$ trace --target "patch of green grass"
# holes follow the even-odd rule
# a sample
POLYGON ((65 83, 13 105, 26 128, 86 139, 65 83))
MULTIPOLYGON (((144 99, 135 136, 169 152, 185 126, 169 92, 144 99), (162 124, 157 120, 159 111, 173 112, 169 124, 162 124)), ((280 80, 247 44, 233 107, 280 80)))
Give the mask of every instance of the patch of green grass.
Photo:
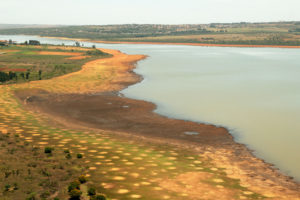
POLYGON ((48 50, 47 45, 42 48, 34 48, 30 46, 11 46, 2 48, 2 52, 3 51, 7 50, 8 52, 0 56, 0 62, 1 68, 6 68, 6 72, 15 70, 16 76, 10 80, 5 83, 19 83, 43 79, 48 79, 59 76, 76 71, 80 70, 82 65, 89 61, 101 58, 109 57, 110 55, 96 49, 90 49, 88 57, 81 59, 76 60, 68 59, 73 56, 59 55, 40 55, 39 53, 42 49, 43 51, 58 52, 64 52, 81 53, 82 55, 86 55, 86 51, 80 50, 75 50, 71 51, 68 49, 65 50, 58 47, 58 49, 49 48, 48 50), (26 72, 19 72, 18 69, 24 69, 26 72), (8 51, 16 50, 18 52, 10 52, 8 51), (29 72, 28 76, 26 76, 27 71, 29 72))

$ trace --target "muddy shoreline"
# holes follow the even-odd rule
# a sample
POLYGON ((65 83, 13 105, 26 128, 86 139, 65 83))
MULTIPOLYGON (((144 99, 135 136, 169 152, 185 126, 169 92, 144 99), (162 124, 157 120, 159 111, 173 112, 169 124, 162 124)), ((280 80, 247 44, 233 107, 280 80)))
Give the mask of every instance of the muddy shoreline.
POLYGON ((110 131, 114 134, 123 136, 134 140, 141 140, 152 142, 158 142, 162 144, 173 144, 179 147, 188 148, 202 154, 205 157, 209 159, 219 167, 224 168, 229 177, 240 179, 242 184, 247 187, 268 197, 288 197, 278 199, 296 199, 300 198, 300 184, 295 182, 291 177, 286 176, 269 164, 258 158, 256 158, 246 146, 235 142, 231 134, 225 128, 192 122, 167 118, 154 113, 155 105, 149 102, 131 99, 116 95, 121 90, 131 85, 141 81, 142 77, 136 74, 132 70, 136 67, 132 64, 144 58, 137 58, 139 59, 126 63, 124 59, 118 63, 105 63, 110 70, 116 70, 126 74, 131 78, 124 80, 123 76, 118 76, 106 84, 116 84, 117 82, 118 87, 106 87, 97 93, 93 92, 73 93, 66 94, 62 93, 50 93, 39 89, 25 90, 21 90, 16 92, 17 97, 28 107, 44 114, 48 116, 52 119, 69 127, 78 128, 85 128, 110 131), (197 135, 188 135, 183 132, 190 131, 200 133, 197 135))

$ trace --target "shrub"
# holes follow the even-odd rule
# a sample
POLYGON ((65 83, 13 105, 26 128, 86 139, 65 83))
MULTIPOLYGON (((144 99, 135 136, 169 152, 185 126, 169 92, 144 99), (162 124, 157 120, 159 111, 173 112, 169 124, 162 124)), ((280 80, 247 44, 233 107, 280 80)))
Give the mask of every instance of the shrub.
POLYGON ((49 191, 45 191, 47 192, 43 192, 40 196, 42 199, 46 199, 47 198, 51 195, 49 191))
POLYGON ((103 194, 99 194, 91 198, 91 200, 107 200, 106 196, 103 194))
POLYGON ((88 196, 95 196, 96 194, 96 189, 94 188, 89 188, 88 191, 88 196))
POLYGON ((29 195, 26 199, 27 200, 34 200, 38 199, 35 197, 36 193, 34 192, 30 194, 29 195))
POLYGON ((51 154, 53 150, 54 149, 50 147, 45 147, 44 152, 44 153, 51 154))
POLYGON ((44 168, 40 170, 41 175, 45 176, 46 177, 50 177, 51 175, 50 171, 49 173, 48 170, 45 168, 44 168))
POLYGON ((39 147, 33 147, 32 150, 33 152, 37 152, 39 149, 39 147))
POLYGON ((86 183, 87 181, 87 179, 85 175, 82 175, 78 177, 79 182, 82 184, 82 183, 86 183))
POLYGON ((70 198, 72 200, 79 200, 82 193, 79 189, 74 189, 69 192, 70 198))
POLYGON ((9 191, 9 190, 11 186, 8 184, 7 183, 4 187, 4 191, 9 191))
POLYGON ((67 159, 71 159, 72 157, 70 153, 69 152, 66 156, 67 159))
POLYGON ((13 173, 10 171, 6 171, 4 172, 5 178, 7 178, 13 173))
POLYGON ((80 183, 77 179, 76 181, 71 182, 68 187, 68 192, 70 192, 75 189, 80 189, 80 183))
POLYGON ((64 153, 69 153, 71 152, 67 149, 68 150, 64 150, 64 153))
POLYGON ((33 168, 37 167, 37 164, 33 162, 30 163, 26 165, 29 167, 33 167, 33 168))
POLYGON ((14 185, 14 189, 13 187, 14 190, 18 190, 19 188, 17 183, 12 184, 14 185))
POLYGON ((86 52, 87 55, 97 55, 95 56, 100 55, 105 55, 105 53, 97 49, 93 50, 91 50, 86 52))
POLYGON ((79 159, 83 157, 83 155, 81 154, 77 154, 77 158, 79 159))

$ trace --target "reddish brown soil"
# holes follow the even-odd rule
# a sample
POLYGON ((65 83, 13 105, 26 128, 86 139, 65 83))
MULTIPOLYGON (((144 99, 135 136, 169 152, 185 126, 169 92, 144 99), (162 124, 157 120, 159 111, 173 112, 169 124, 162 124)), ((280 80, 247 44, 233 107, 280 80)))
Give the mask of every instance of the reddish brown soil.
POLYGON ((5 71, 10 72, 8 71, 15 72, 25 72, 28 70, 24 68, 0 68, 0 71, 5 71))
POLYGON ((125 98, 111 93, 104 93, 96 95, 64 94, 50 94, 38 91, 33 91, 30 95, 30 91, 26 91, 26 96, 19 94, 19 95, 24 101, 27 97, 27 105, 38 107, 40 111, 50 114, 56 118, 66 119, 67 121, 89 127, 122 132, 129 132, 133 134, 159 138, 184 140, 195 143, 221 145, 232 144, 233 142, 232 138, 225 128, 217 127, 212 125, 200 124, 188 121, 178 120, 164 117, 154 113, 155 105, 148 102, 125 98), (187 131, 194 131, 200 134, 192 136, 183 133, 187 131))

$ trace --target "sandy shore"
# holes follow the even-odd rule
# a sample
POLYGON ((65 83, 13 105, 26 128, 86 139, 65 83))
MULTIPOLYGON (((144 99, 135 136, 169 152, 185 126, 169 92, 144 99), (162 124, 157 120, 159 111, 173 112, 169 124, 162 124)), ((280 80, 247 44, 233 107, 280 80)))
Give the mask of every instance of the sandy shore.
MULTIPOLYGON (((74 128, 87 128, 106 130, 112 131, 117 137, 122 137, 133 140, 166 144, 173 144, 181 148, 187 148, 198 153, 204 157, 210 160, 217 166, 225 169, 228 177, 233 178, 240 179, 242 186, 246 187, 267 197, 274 199, 300 199, 300 184, 293 181, 291 177, 286 176, 269 164, 260 159, 256 158, 246 146, 235 142, 233 138, 225 128, 209 125, 180 120, 176 120, 161 116, 152 112, 155 108, 154 104, 148 102, 120 97, 117 92, 143 79, 132 71, 136 66, 133 64, 146 57, 139 55, 132 56, 113 50, 107 50, 101 49, 113 55, 113 57, 90 62, 83 66, 81 71, 73 73, 54 79, 55 84, 59 85, 59 81, 63 81, 64 85, 68 84, 68 80, 76 77, 77 83, 68 88, 68 91, 46 91, 37 89, 31 90, 22 90, 16 93, 19 98, 29 107, 50 117, 54 120, 58 121, 66 126, 74 128), (91 85, 86 83, 82 84, 77 76, 83 75, 88 78, 88 74, 93 74, 96 68, 100 70, 105 76, 109 77, 99 84, 91 85), (198 135, 187 135, 183 133, 186 131, 195 131, 199 133, 198 135)), ((36 87, 44 82, 36 81, 36 87)), ((49 80, 45 81, 49 86, 49 80)))

